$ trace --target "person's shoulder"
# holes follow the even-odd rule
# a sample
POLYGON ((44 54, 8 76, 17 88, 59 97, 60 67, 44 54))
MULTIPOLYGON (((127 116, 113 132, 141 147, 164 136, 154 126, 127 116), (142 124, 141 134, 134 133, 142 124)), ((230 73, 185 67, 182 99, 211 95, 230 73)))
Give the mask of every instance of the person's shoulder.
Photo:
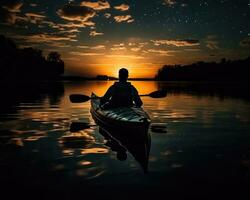
POLYGON ((131 84, 130 86, 134 92, 138 92, 135 86, 131 84))
POLYGON ((111 84, 111 87, 115 87, 119 86, 119 82, 114 82, 112 86, 111 84))

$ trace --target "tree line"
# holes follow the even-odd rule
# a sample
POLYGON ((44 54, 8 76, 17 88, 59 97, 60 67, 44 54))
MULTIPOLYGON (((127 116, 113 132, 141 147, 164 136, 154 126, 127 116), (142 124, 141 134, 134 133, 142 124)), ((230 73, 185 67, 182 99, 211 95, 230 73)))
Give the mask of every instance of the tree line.
POLYGON ((220 82, 225 81, 249 81, 250 63, 250 57, 240 60, 227 60, 224 58, 219 62, 206 62, 202 61, 198 62, 188 65, 165 65, 159 69, 156 75, 156 80, 169 81, 216 81, 220 82))
POLYGON ((64 63, 59 53, 54 51, 50 52, 47 57, 43 56, 42 50, 30 47, 26 48, 19 48, 11 39, 7 38, 3 35, 0 35, 0 81, 8 81, 13 82, 21 80, 27 81, 32 80, 40 81, 43 80, 57 80, 60 76, 64 74, 64 63))

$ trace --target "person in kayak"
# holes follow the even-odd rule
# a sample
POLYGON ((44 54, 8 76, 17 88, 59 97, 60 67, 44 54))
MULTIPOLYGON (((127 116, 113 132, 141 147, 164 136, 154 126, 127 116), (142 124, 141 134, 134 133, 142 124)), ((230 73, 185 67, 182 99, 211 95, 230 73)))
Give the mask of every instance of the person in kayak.
POLYGON ((116 107, 129 107, 134 105, 138 107, 141 107, 143 103, 140 97, 136 88, 129 82, 127 82, 129 74, 128 70, 122 67, 119 71, 119 82, 115 82, 107 91, 103 97, 101 99, 101 106, 104 110, 105 109, 116 107))

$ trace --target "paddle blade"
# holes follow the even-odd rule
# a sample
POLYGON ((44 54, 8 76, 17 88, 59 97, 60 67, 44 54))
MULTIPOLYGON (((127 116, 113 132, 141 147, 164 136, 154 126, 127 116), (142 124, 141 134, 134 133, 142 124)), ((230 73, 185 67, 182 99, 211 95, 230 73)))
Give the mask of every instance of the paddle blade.
POLYGON ((89 96, 78 94, 73 94, 69 96, 71 102, 74 103, 82 103, 87 101, 91 99, 89 96))
POLYGON ((160 91, 155 91, 149 94, 148 96, 152 97, 153 98, 162 98, 167 96, 167 91, 163 90, 158 90, 160 91))

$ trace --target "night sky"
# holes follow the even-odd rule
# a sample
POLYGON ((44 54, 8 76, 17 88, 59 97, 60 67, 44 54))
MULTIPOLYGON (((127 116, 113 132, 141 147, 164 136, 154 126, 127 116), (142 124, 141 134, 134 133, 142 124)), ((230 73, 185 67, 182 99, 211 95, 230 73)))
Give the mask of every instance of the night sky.
POLYGON ((100 74, 115 75, 120 67, 128 68, 132 77, 153 77, 158 69, 165 64, 187 64, 198 61, 219 61, 224 57, 228 59, 238 59, 250 56, 250 0, 127 0, 89 1, 39 0, 31 0, 21 1, 1 0, 0 7, 0 33, 15 40, 19 47, 32 47, 42 49, 45 56, 50 51, 58 51, 66 63, 66 75, 93 76, 100 74))

